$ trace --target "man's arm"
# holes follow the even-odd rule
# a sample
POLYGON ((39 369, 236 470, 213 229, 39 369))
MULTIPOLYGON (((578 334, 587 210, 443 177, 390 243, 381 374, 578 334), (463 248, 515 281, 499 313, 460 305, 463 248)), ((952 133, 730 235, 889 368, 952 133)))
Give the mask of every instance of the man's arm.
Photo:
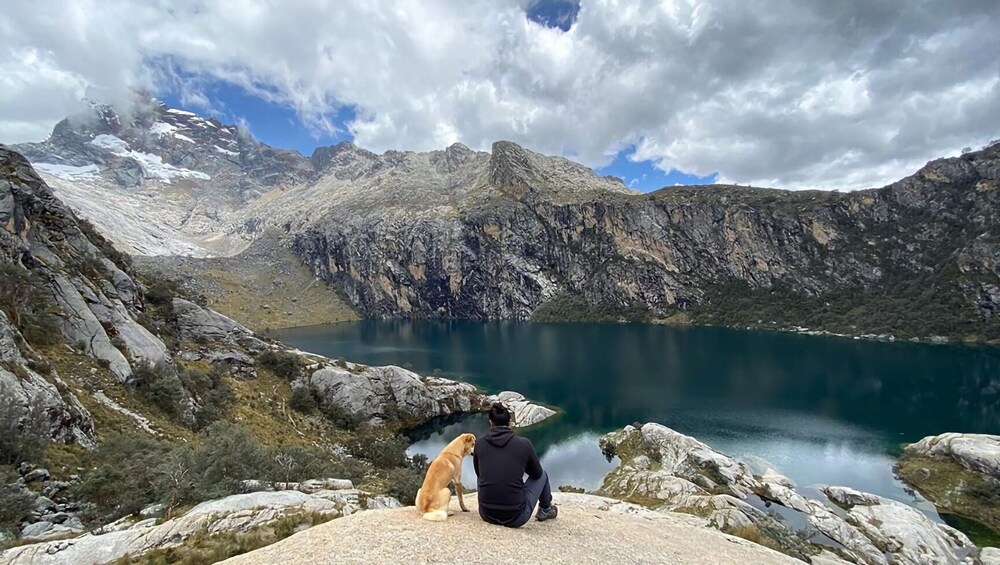
POLYGON ((526 467, 526 473, 530 479, 537 479, 541 477, 543 473, 543 470, 536 452, 531 442, 525 438, 523 438, 528 452, 528 457, 526 467))
POLYGON ((477 477, 479 476, 479 468, 478 453, 477 451, 473 451, 473 461, 475 473, 476 473, 477 477))

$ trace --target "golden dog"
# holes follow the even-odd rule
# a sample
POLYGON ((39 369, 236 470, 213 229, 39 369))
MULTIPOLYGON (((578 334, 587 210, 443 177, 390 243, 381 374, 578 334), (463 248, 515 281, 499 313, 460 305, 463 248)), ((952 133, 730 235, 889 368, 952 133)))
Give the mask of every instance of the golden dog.
POLYGON ((451 495, 448 485, 454 484, 460 506, 463 512, 469 512, 463 500, 463 489, 461 481, 462 465, 463 458, 473 452, 476 440, 475 436, 469 432, 459 436, 448 444, 434 460, 429 467, 423 483, 416 496, 416 506, 424 519, 432 521, 445 521, 449 515, 454 514, 448 508, 450 503, 451 495))

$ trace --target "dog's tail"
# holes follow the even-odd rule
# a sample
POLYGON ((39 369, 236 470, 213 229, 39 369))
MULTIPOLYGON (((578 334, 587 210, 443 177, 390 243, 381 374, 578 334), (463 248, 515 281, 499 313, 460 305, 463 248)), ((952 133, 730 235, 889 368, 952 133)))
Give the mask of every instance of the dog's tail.
POLYGON ((423 519, 430 521, 441 522, 446 521, 448 515, 446 510, 432 510, 434 511, 427 512, 422 515, 423 519))

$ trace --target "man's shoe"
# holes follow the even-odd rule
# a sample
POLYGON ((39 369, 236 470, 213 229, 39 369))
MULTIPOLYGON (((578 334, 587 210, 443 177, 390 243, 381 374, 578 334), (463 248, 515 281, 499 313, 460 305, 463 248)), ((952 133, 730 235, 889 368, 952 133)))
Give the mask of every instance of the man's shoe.
POLYGON ((554 519, 558 516, 558 508, 553 504, 548 508, 543 508, 539 507, 536 514, 536 521, 544 521, 554 519))

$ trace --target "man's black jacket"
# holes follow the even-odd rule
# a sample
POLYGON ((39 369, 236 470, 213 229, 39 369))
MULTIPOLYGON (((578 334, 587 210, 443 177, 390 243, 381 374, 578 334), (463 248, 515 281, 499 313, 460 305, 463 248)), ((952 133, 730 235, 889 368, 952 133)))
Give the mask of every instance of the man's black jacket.
POLYGON ((517 436, 508 426, 492 426, 482 437, 478 438, 474 449, 473 460, 478 479, 478 504, 492 517, 502 520, 519 514, 525 502, 523 476, 525 472, 532 480, 542 476, 543 472, 539 459, 531 442, 525 438, 517 436))

